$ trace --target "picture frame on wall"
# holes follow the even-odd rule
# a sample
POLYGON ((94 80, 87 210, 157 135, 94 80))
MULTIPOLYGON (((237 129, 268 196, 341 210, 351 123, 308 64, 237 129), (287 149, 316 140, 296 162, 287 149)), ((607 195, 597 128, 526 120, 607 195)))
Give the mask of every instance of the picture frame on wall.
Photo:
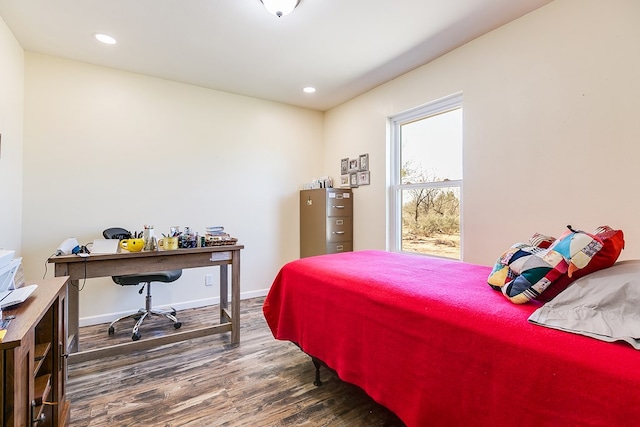
POLYGON ((351 188, 355 188, 358 187, 358 176, 357 172, 355 172, 350 174, 350 186, 351 188))
POLYGON ((369 154, 367 153, 368 154, 363 154, 359 156, 359 171, 368 171, 369 169, 369 154))
POLYGON ((349 172, 355 172, 359 170, 359 159, 350 159, 349 162, 349 172))
POLYGON ((350 176, 347 172, 346 174, 342 174, 340 177, 340 187, 350 187, 350 176))
POLYGON ((357 181, 359 186, 362 185, 369 185, 370 183, 370 172, 368 171, 359 171, 357 174, 357 181))
POLYGON ((348 173, 349 169, 349 158, 344 158, 342 159, 341 160, 341 175, 344 175, 348 173))

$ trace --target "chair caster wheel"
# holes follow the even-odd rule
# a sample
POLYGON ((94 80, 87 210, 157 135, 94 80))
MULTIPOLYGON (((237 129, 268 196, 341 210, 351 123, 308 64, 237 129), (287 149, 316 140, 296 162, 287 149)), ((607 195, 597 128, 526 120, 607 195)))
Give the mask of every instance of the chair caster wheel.
POLYGON ((141 334, 139 333, 136 333, 132 334, 132 339, 133 341, 137 341, 141 338, 141 334))
POLYGON ((108 335, 114 335, 115 329, 113 326, 110 326, 108 330, 108 335))
POLYGON ((173 325, 175 329, 179 329, 182 325, 182 323, 180 322, 175 322, 177 323, 173 323, 175 324, 173 325))

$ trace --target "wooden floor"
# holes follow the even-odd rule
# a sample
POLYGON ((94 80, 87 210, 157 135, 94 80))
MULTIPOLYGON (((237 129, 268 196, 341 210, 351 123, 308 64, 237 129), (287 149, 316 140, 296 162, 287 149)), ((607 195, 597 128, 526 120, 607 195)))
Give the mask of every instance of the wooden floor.
MULTIPOLYGON (((235 347, 230 345, 229 332, 169 345, 146 351, 69 365, 67 395, 71 403, 71 426, 325 426, 404 426, 394 414, 376 403, 357 387, 343 382, 327 369, 320 369, 324 384, 319 387, 313 386, 314 368, 310 358, 291 343, 274 340, 262 316, 263 297, 241 301, 241 344, 235 347)), ((132 320, 117 326, 115 336, 108 337, 106 324, 81 328, 80 336, 81 350, 131 340, 132 320)), ((198 324, 210 324, 212 308, 188 310, 177 313, 185 329, 198 324)), ((168 320, 160 317, 145 321, 141 329, 142 337, 170 333, 175 330, 168 320)))

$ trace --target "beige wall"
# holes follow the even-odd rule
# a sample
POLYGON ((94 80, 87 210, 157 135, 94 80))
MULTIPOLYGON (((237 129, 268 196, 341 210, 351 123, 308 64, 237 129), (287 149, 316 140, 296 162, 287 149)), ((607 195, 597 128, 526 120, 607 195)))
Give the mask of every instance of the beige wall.
POLYGON ((504 249, 536 232, 559 235, 567 223, 588 230, 605 223, 625 230, 627 245, 623 258, 640 258, 640 249, 636 243, 640 237, 640 201, 636 196, 640 175, 640 122, 637 117, 640 107, 640 51, 637 44, 640 39, 640 2, 633 0, 557 0, 436 60, 328 112, 325 119, 325 170, 337 177, 341 158, 370 152, 371 185, 354 190, 354 231, 355 249, 386 248, 386 127, 387 117, 458 91, 464 94, 464 130, 463 257, 465 261, 490 265, 504 249))
MULTIPOLYGON (((203 233, 206 226, 222 225, 247 248, 242 253, 242 297, 264 295, 279 268, 286 262, 298 257, 299 226, 297 196, 301 184, 322 173, 322 113, 32 53, 26 53, 25 71, 25 137, 23 241, 27 277, 42 277, 45 261, 66 237, 76 237, 81 244, 101 237, 102 230, 111 226, 123 226, 132 230, 141 230, 144 224, 154 224, 157 233, 167 232, 171 225, 189 226, 203 233)), ((91 279, 82 291, 80 313, 85 322, 102 321, 123 310, 137 310, 144 301, 134 289, 117 287, 108 279, 91 279)), ((154 304, 172 303, 177 309, 209 303, 217 288, 204 288, 204 273, 218 273, 216 268, 185 270, 178 284, 154 284, 154 304)))
POLYGON ((0 248, 16 250, 16 256, 21 255, 22 193, 23 122, 24 53, 2 19, 0 19, 0 151, 0 248))

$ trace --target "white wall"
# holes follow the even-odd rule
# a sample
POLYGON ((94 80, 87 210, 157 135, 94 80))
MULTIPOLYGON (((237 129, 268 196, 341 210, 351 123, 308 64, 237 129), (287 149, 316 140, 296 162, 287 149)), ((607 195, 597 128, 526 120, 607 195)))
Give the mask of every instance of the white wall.
MULTIPOLYGON (((241 267, 243 298, 265 294, 280 267, 299 255, 298 191, 303 183, 322 173, 322 113, 27 52, 25 65, 24 220, 23 242, 26 278, 43 277, 45 261, 65 237, 72 236, 85 243, 101 237, 102 230, 111 226, 121 226, 133 230, 141 230, 144 224, 154 224, 157 233, 167 232, 171 225, 189 226, 203 233, 206 226, 221 225, 244 245, 241 267)), ((89 279, 81 294, 80 314, 83 324, 108 320, 115 312, 135 310, 143 305, 143 299, 134 289, 117 287, 108 279, 89 279)), ((204 288, 204 273, 217 273, 217 268, 185 270, 177 284, 153 284, 154 304, 159 305, 171 302, 177 308, 212 303, 206 299, 218 294, 216 288, 204 288)))
POLYGON ((0 248, 16 250, 16 256, 21 255, 22 196, 23 124, 24 55, 23 50, 17 42, 3 20, 0 17, 0 248))
POLYGON ((628 243, 622 258, 640 258, 640 248, 636 243, 640 238, 640 199, 636 197, 640 174, 640 120, 636 117, 640 111, 640 24, 640 2, 633 0, 557 0, 436 60, 328 112, 325 119, 325 170, 337 177, 341 158, 370 152, 371 185, 354 190, 354 231, 355 249, 386 248, 386 129, 387 117, 458 91, 464 91, 464 123, 463 256, 465 261, 491 265, 500 253, 513 243, 527 238, 535 231, 559 236, 567 223, 587 231, 605 223, 623 229, 628 243))

